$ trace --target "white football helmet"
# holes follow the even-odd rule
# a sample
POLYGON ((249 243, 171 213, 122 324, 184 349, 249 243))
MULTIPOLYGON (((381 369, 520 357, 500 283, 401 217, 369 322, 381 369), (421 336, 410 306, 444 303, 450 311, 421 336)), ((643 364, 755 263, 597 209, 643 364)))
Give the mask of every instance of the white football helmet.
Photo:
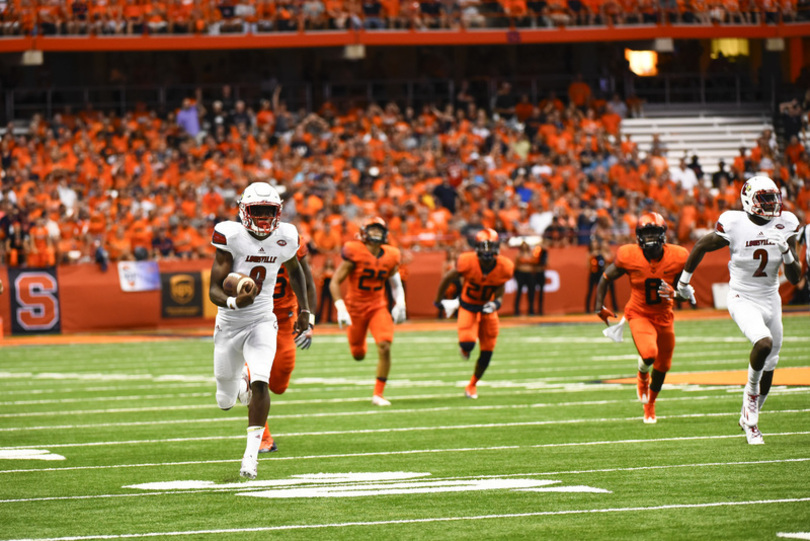
POLYGON ((781 192, 772 179, 766 176, 758 175, 747 180, 743 185, 741 192, 741 200, 743 208, 748 214, 769 219, 775 217, 780 217, 782 209, 782 199, 781 192))
POLYGON ((245 189, 238 203, 239 215, 242 225, 253 233, 264 236, 271 234, 278 226, 282 208, 282 201, 277 191, 270 184, 263 182, 254 182, 245 189))

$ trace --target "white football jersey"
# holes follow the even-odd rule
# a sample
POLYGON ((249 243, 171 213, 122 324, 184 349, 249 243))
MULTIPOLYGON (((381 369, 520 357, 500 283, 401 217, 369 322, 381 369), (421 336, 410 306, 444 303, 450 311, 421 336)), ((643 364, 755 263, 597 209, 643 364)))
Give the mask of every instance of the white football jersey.
POLYGON ((294 225, 282 222, 273 233, 264 239, 260 240, 251 235, 241 223, 234 221, 216 223, 211 244, 217 248, 229 252, 233 257, 233 271, 252 277, 260 289, 254 301, 250 306, 237 310, 219 307, 219 317, 223 319, 243 322, 247 319, 260 319, 273 314, 273 297, 277 276, 281 265, 296 255, 298 248, 299 235, 294 225))
POLYGON ((726 211, 719 218, 714 232, 728 241, 731 255, 728 266, 730 274, 730 289, 749 297, 767 297, 778 293, 779 282, 778 274, 782 259, 780 250, 766 239, 772 230, 778 231, 786 237, 789 233, 798 231, 799 223, 795 215, 787 211, 783 211, 780 217, 773 218, 765 225, 758 225, 751 221, 744 211, 726 211))

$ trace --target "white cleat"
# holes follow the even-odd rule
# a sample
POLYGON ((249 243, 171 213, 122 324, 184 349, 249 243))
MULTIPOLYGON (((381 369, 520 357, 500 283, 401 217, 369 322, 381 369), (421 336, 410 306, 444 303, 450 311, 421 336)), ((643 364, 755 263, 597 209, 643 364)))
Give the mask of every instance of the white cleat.
POLYGON ((764 444, 764 440, 762 434, 759 430, 757 426, 750 427, 746 425, 741 416, 739 423, 740 426, 746 435, 747 443, 753 445, 759 445, 764 444))
POLYGON ((250 387, 250 376, 248 368, 246 364, 242 368, 242 378, 240 382, 240 386, 238 395, 238 399, 241 404, 245 406, 248 406, 252 397, 252 391, 250 387))
POLYGON ((381 396, 377 395, 373 395, 372 400, 372 405, 379 406, 390 406, 391 404, 392 403, 381 396))
POLYGON ((249 480, 253 480, 257 478, 257 473, 258 461, 257 457, 246 456, 242 459, 240 471, 240 476, 249 480))
POLYGON ((758 402, 759 396, 758 394, 750 394, 745 391, 740 421, 749 427, 754 427, 758 424, 759 404, 758 402))

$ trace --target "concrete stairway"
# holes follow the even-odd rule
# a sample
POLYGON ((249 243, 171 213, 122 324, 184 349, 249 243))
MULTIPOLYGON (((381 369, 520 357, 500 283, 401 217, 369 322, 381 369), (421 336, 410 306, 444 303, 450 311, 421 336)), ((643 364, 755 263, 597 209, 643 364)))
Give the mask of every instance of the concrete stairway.
POLYGON ((717 171, 719 159, 725 161, 727 169, 739 153, 740 147, 752 148, 764 129, 773 129, 770 112, 766 106, 704 106, 700 108, 693 106, 670 105, 645 108, 643 117, 626 119, 621 124, 622 134, 631 134, 631 139, 637 143, 639 150, 645 153, 650 150, 654 133, 658 134, 667 149, 666 156, 671 170, 677 169, 681 158, 687 156, 687 164, 696 154, 705 174, 710 175, 717 171))

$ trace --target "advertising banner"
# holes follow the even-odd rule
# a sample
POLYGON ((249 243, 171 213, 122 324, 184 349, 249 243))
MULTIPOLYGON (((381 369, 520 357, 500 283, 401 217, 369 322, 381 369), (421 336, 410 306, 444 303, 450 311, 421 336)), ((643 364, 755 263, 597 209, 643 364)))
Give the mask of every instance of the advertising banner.
POLYGON ((8 268, 11 311, 11 329, 13 334, 50 333, 61 333, 60 305, 58 283, 55 268, 24 269, 16 268, 8 268))

